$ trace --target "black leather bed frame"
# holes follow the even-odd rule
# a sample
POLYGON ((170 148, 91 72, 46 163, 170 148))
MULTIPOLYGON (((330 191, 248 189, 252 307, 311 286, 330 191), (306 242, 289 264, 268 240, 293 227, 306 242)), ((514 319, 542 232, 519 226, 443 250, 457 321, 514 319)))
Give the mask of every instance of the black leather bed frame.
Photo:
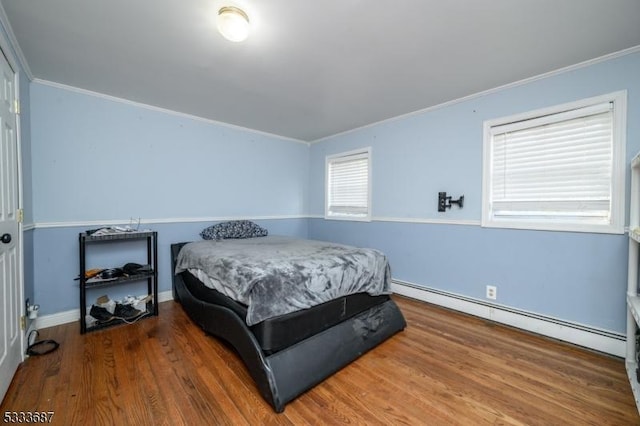
POLYGON ((351 295, 307 310, 285 315, 248 327, 245 321, 246 307, 215 291, 207 288, 188 272, 175 275, 175 260, 185 242, 171 245, 173 288, 173 299, 179 302, 194 322, 206 332, 224 340, 233 346, 245 364, 259 391, 276 412, 282 412, 287 403, 407 326, 404 317, 394 302, 387 296, 351 295))

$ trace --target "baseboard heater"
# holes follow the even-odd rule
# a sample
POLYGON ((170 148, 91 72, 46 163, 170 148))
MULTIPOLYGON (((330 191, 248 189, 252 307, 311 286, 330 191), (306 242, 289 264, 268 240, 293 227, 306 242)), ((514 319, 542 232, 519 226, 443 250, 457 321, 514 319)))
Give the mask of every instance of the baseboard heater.
POLYGON ((532 332, 602 352, 620 357, 624 357, 626 353, 626 335, 595 328, 497 304, 490 303, 480 300, 395 279, 392 282, 392 289, 394 293, 441 306, 486 319, 532 332))

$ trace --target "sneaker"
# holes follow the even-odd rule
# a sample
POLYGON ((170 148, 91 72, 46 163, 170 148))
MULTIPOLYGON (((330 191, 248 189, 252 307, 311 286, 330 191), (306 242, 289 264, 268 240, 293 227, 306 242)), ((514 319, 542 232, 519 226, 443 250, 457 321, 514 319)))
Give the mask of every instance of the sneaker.
POLYGON ((148 295, 138 298, 135 303, 137 304, 141 304, 143 303, 145 304, 149 302, 153 299, 153 295, 149 294, 148 295))
POLYGON ((99 322, 106 322, 110 321, 115 318, 114 317, 108 310, 102 307, 94 305, 93 304, 90 310, 90 316, 94 318, 99 322))
POLYGON ((114 315, 115 317, 127 320, 140 316, 142 312, 134 308, 130 305, 117 303, 114 310, 114 315))

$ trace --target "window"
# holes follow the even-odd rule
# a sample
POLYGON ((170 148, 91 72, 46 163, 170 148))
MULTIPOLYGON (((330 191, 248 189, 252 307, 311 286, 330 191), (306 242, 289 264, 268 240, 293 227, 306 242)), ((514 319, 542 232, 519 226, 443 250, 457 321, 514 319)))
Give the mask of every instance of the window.
POLYGON ((325 218, 332 219, 370 220, 371 214, 371 183, 371 148, 359 150, 326 157, 326 171, 325 218))
POLYGON ((592 232, 624 233, 624 206, 626 91, 520 115, 484 122, 483 201, 482 226, 513 228, 592 232))

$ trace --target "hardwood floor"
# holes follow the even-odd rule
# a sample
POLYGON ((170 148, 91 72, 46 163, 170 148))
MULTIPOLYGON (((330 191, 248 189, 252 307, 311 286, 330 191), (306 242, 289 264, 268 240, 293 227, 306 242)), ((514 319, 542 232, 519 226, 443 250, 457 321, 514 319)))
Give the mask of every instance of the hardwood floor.
POLYGON ((607 356, 406 298, 394 296, 409 323, 406 329, 287 405, 283 414, 276 414, 262 399, 243 365, 232 350, 196 328, 176 302, 160 303, 160 317, 80 336, 77 322, 41 330, 40 339, 56 339, 61 347, 49 355, 29 358, 19 369, 0 408, 2 415, 6 411, 53 411, 53 424, 168 424, 251 424, 382 424, 475 425, 492 424, 525 425, 640 425, 640 420, 626 376, 623 360, 607 356))

